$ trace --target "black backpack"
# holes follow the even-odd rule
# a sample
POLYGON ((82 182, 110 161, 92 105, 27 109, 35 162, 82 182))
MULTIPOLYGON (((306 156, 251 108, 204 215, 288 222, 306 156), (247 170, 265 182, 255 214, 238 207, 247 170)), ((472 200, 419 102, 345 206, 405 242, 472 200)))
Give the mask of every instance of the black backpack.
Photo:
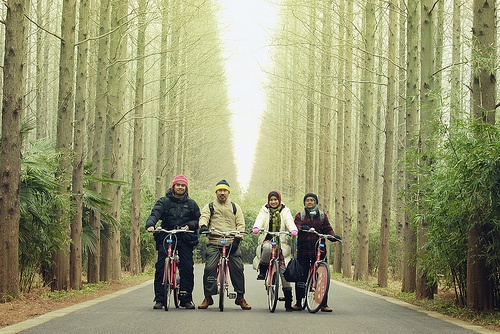
MULTIPOLYGON (((324 221, 324 213, 320 210, 318 209, 320 216, 320 220, 322 224, 324 221)), ((303 221, 305 217, 306 214, 304 208, 300 213, 301 221, 303 221)))
MULTIPOLYGON (((210 202, 209 204, 210 214, 210 218, 213 215, 214 211, 214 207, 213 202, 210 202)), ((236 206, 232 201, 231 203, 233 210, 233 214, 236 215, 237 210, 236 206)))

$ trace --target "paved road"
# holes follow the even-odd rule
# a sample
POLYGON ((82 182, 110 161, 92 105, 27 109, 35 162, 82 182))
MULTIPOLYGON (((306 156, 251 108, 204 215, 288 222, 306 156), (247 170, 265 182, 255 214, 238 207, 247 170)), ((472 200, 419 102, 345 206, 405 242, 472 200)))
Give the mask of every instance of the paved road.
MULTIPOLYGON (((403 334, 448 333, 460 334, 473 333, 495 333, 477 326, 472 326, 459 322, 451 322, 444 317, 434 314, 429 314, 408 304, 349 287, 337 282, 332 282, 329 297, 330 305, 334 309, 334 313, 285 312, 283 302, 279 304, 275 313, 270 313, 267 308, 265 292, 262 281, 256 281, 256 272, 249 266, 245 268, 247 293, 245 297, 252 307, 250 311, 241 310, 232 300, 226 300, 224 312, 220 312, 216 304, 205 310, 191 310, 171 308, 168 312, 153 309, 152 281, 108 296, 61 310, 15 325, 0 330, 0 334, 11 333, 76 333, 80 334, 131 333, 211 333, 252 334, 265 331, 272 333, 309 333, 313 331, 319 333, 354 333, 358 334, 393 333, 403 334)), ((196 288, 194 292, 195 304, 201 303, 203 296, 201 284, 203 265, 197 265, 195 269, 196 288)))

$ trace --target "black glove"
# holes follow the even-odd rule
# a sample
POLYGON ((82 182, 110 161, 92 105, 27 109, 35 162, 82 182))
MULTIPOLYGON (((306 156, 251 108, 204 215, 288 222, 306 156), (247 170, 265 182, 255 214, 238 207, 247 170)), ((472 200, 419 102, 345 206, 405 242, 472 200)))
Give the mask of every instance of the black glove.
POLYGON ((241 238, 239 238, 235 237, 232 243, 231 250, 230 249, 230 254, 232 254, 236 252, 238 248, 241 241, 241 238))
POLYGON ((337 235, 333 236, 330 235, 326 238, 329 238, 327 239, 333 242, 340 241, 343 239, 341 237, 337 235))
POLYGON ((310 229, 311 228, 307 225, 301 225, 300 230, 302 231, 306 231, 310 229))
POLYGON ((208 231, 208 227, 206 225, 202 225, 199 230, 200 234, 204 232, 208 231))

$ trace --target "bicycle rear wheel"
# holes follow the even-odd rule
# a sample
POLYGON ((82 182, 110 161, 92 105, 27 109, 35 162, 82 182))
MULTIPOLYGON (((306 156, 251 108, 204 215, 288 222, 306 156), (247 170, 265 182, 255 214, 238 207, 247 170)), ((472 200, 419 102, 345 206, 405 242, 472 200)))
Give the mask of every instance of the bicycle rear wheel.
POLYGON ((171 268, 172 264, 171 259, 167 258, 165 264, 165 269, 164 286, 163 284, 164 289, 165 307, 164 305, 165 311, 168 311, 170 304, 170 299, 171 287, 170 282, 171 272, 171 268))
POLYGON ((275 311, 278 299, 280 279, 276 260, 273 260, 269 269, 266 284, 267 284, 267 288, 268 306, 271 313, 275 311))
POLYGON ((226 269, 227 263, 225 258, 222 258, 220 262, 218 277, 219 306, 219 310, 222 312, 224 309, 224 299, 225 295, 226 279, 226 269))
POLYGON ((306 289, 305 301, 307 309, 311 313, 316 313, 324 304, 325 299, 328 293, 330 281, 330 272, 327 264, 323 262, 318 262, 315 275, 310 275, 307 280, 306 289))

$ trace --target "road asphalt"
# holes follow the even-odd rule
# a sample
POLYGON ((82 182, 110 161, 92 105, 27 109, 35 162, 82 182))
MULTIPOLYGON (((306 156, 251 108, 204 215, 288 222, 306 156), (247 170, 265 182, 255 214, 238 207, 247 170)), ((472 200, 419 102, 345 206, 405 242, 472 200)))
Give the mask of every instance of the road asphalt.
MULTIPOLYGON (((325 333, 385 334, 389 333, 408 334, 444 333, 465 334, 479 333, 488 334, 496 332, 444 316, 434 312, 430 312, 404 302, 355 288, 336 281, 331 282, 329 296, 329 304, 333 309, 332 313, 319 312, 313 315, 306 310, 299 312, 285 312, 283 301, 279 303, 274 313, 269 312, 263 281, 256 281, 256 272, 248 264, 245 268, 246 293, 245 298, 252 307, 252 310, 243 310, 231 300, 226 299, 224 311, 220 312, 215 298, 215 304, 204 310, 197 309, 191 310, 172 307, 167 312, 163 310, 153 310, 153 285, 151 281, 93 300, 59 310, 1 329, 0 334, 15 333, 42 333, 59 334, 76 333, 80 334, 133 333, 212 333, 251 334, 264 332, 275 333, 299 334, 312 332, 325 333)), ((199 305, 203 299, 202 277, 204 265, 195 265, 195 289, 193 293, 195 305, 199 305)))

